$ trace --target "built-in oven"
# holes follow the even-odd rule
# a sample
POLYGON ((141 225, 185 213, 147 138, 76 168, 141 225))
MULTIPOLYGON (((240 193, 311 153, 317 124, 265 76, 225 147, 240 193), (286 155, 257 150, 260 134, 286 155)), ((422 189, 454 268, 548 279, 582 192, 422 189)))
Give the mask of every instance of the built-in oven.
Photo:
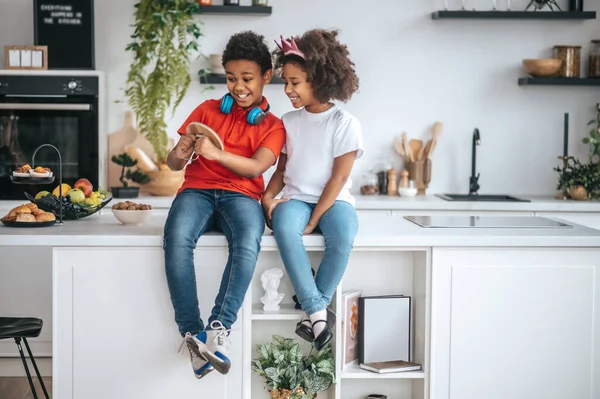
POLYGON ((0 75, 0 200, 23 200, 25 191, 32 195, 42 190, 51 191, 58 185, 58 178, 53 184, 46 186, 15 185, 10 179, 11 173, 18 167, 24 165, 49 167, 57 175, 59 168, 59 159, 55 151, 50 147, 46 147, 37 152, 35 159, 36 165, 31 165, 33 153, 42 144, 51 144, 61 151, 63 182, 71 186, 80 178, 87 178, 96 188, 99 183, 99 80, 98 76, 0 75))

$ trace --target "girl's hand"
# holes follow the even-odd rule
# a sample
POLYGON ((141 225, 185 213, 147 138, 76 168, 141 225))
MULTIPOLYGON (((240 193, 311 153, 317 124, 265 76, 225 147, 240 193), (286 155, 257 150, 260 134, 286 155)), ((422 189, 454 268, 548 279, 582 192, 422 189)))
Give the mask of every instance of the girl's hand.
POLYGON ((215 147, 209 139, 205 137, 198 137, 196 140, 194 149, 197 154, 207 159, 207 160, 218 161, 222 151, 215 147))
POLYGON ((267 219, 267 221, 269 224, 272 218, 272 213, 273 211, 280 203, 285 202, 289 200, 289 198, 285 199, 266 199, 264 197, 261 203, 267 219))
POLYGON ((317 226, 319 224, 309 221, 304 231, 303 235, 308 235, 312 233, 317 226))

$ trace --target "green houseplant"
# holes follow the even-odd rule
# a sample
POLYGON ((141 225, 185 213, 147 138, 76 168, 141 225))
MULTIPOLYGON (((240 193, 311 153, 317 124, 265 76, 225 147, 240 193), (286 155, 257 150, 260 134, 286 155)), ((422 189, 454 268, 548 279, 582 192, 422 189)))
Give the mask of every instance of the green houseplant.
POLYGON ((591 198, 596 198, 600 197, 600 164, 592 162, 583 163, 577 159, 569 157, 565 168, 556 167, 555 169, 559 174, 559 180, 557 188, 558 190, 566 189, 572 199, 585 200, 591 198))
POLYGON ((272 399, 311 399, 316 397, 318 392, 327 390, 335 380, 335 366, 330 343, 319 353, 311 352, 308 356, 304 355, 297 341, 277 335, 274 335, 271 343, 257 345, 256 356, 252 362, 252 369, 266 379, 266 385, 272 399))
POLYGON ((150 177, 141 171, 133 168, 137 165, 138 161, 132 158, 126 153, 115 155, 112 156, 111 161, 121 167, 121 174, 119 179, 123 185, 122 187, 110 187, 112 193, 115 198, 137 198, 139 194, 139 187, 130 187, 128 181, 129 181, 139 184, 145 184, 150 181, 150 177))
POLYGON ((173 113, 183 99, 191 82, 190 67, 190 57, 199 50, 198 40, 201 35, 199 24, 194 18, 194 14, 199 11, 199 4, 183 0, 141 0, 135 6, 135 15, 134 32, 130 37, 134 40, 126 46, 126 50, 133 52, 134 56, 126 79, 125 95, 136 117, 140 132, 149 140, 155 152, 156 161, 159 165, 165 162, 168 154, 167 147, 168 143, 166 114, 170 109, 173 113))
POLYGON ((591 120, 587 126, 595 124, 595 126, 590 129, 588 136, 583 138, 581 141, 589 146, 589 161, 592 162, 600 163, 600 102, 596 106, 597 115, 595 120, 591 120))

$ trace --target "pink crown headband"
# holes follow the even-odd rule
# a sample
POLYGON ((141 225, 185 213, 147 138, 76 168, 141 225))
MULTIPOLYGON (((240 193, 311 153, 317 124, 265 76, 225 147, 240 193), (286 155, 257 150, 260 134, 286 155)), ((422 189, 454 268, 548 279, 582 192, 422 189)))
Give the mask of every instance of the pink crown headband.
POLYGON ((284 39, 282 35, 280 35, 281 41, 281 45, 275 40, 276 45, 280 48, 279 49, 283 51, 284 55, 288 55, 292 54, 300 57, 304 59, 305 59, 305 56, 303 52, 299 50, 295 41, 293 37, 291 38, 291 42, 284 39))

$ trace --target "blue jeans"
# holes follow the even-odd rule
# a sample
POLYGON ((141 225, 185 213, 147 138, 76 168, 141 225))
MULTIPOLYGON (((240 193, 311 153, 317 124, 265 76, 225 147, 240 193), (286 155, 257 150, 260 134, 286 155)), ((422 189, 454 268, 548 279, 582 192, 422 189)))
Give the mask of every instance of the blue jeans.
POLYGON ((316 205, 296 200, 290 200, 280 203, 274 210, 272 216, 272 226, 282 259, 303 310, 309 315, 325 309, 329 305, 337 287, 343 276, 358 228, 358 218, 355 208, 349 203, 342 201, 336 201, 332 207, 323 214, 315 231, 323 234, 325 241, 325 247, 324 256, 314 279, 313 279, 310 261, 302 240, 304 230, 316 205))
POLYGON ((207 326, 217 319, 229 330, 236 320, 238 312, 242 305, 245 295, 253 276, 265 226, 262 208, 256 200, 248 196, 231 191, 210 189, 211 190, 186 189, 176 196, 170 209, 164 230, 164 251, 167 280, 176 320, 182 337, 187 331, 194 335, 206 328, 200 316, 193 253, 200 235, 208 231, 220 231, 226 236, 229 246, 229 255, 217 297, 207 326))

